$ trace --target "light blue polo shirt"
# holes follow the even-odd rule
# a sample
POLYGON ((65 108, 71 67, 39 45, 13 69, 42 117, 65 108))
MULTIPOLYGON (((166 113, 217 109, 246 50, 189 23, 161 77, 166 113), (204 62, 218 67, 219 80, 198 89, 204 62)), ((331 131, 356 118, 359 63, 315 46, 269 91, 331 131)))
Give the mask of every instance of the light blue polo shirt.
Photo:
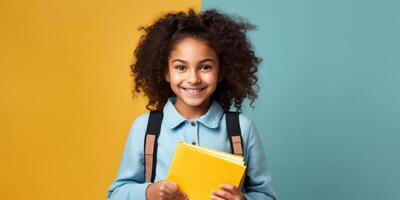
MULTIPOLYGON (((195 144, 201 146, 231 153, 231 149, 228 137, 224 111, 217 101, 212 102, 207 113, 195 120, 189 120, 183 117, 176 109, 174 105, 177 97, 170 97, 163 109, 164 115, 161 127, 160 135, 158 140, 157 161, 155 182, 166 178, 176 147, 179 141, 195 144)), ((144 139, 149 116, 148 112, 138 117, 131 126, 117 177, 110 186, 107 195, 107 200, 146 200, 146 189, 150 183, 145 183, 144 170, 144 139)), ((271 186, 271 178, 267 163, 265 152, 257 131, 253 122, 243 114, 239 114, 239 121, 242 133, 245 162, 247 166, 247 180, 243 188, 243 193, 246 199, 262 200, 265 199, 276 199, 271 186)))

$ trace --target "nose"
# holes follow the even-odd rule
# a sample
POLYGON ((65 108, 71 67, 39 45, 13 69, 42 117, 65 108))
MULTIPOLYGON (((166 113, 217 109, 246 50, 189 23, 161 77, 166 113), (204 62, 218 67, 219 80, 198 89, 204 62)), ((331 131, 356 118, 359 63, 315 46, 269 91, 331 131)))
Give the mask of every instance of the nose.
POLYGON ((194 69, 195 70, 191 70, 191 71, 188 78, 188 82, 191 84, 195 84, 200 83, 201 79, 200 78, 199 72, 198 71, 194 69))

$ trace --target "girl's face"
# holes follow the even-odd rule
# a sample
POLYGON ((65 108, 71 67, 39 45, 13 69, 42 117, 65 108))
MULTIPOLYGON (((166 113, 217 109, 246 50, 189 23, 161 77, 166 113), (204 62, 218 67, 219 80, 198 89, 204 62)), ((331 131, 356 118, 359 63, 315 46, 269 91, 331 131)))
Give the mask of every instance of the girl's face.
POLYGON ((210 97, 216 89, 218 81, 222 79, 219 73, 219 61, 215 51, 204 42, 200 40, 192 38, 186 38, 176 44, 173 50, 172 50, 168 59, 168 70, 165 76, 166 81, 169 82, 172 90, 177 95, 177 99, 175 106, 180 108, 193 110, 194 109, 208 109, 209 101, 210 97))

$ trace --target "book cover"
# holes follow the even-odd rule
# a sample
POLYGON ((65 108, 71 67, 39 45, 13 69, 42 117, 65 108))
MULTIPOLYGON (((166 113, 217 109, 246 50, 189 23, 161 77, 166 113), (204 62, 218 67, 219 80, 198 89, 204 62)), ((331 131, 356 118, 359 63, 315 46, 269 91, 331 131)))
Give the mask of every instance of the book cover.
POLYGON ((244 165, 243 157, 202 147, 181 142, 177 146, 169 171, 167 176, 167 180, 177 183, 181 190, 188 195, 190 200, 199 200, 210 199, 211 193, 213 189, 219 190, 219 184, 231 184, 239 187, 246 168, 244 165))

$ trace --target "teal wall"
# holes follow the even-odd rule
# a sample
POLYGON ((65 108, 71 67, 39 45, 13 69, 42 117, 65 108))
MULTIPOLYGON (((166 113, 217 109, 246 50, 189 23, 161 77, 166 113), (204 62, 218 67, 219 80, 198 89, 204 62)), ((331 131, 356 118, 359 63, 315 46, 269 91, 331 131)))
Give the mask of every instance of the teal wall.
POLYGON ((202 9, 219 8, 230 14, 239 14, 258 26, 258 30, 250 33, 250 37, 258 54, 264 60, 259 73, 261 90, 254 110, 247 108, 245 112, 253 118, 264 142, 273 177, 273 186, 279 199, 314 200, 352 199, 375 200, 391 200, 400 199, 400 155, 400 91, 400 1, 383 0, 379 1, 343 0, 332 1, 304 0, 264 1, 202 0, 202 9))

